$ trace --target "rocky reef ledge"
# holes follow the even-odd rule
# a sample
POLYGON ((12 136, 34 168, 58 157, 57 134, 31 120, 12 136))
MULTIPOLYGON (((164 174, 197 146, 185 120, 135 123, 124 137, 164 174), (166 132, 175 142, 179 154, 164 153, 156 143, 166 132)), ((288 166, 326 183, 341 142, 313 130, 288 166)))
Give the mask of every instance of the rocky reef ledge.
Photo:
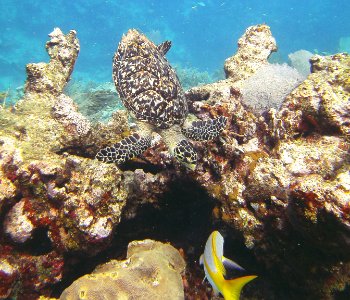
POLYGON ((95 153, 104 146, 120 140, 131 132, 125 111, 116 111, 109 122, 93 124, 79 112, 73 100, 64 94, 64 87, 69 80, 79 51, 79 43, 74 30, 65 35, 56 27, 45 47, 50 57, 49 63, 28 64, 24 98, 14 107, 0 109, 0 298, 33 299, 53 297, 64 299, 83 299, 86 295, 99 294, 114 295, 107 299, 146 295, 153 299, 207 299, 211 296, 210 286, 201 283, 204 273, 198 267, 198 258, 211 231, 218 228, 225 237, 227 255, 260 277, 246 287, 242 297, 248 299, 346 299, 350 297, 350 182, 349 162, 350 104, 350 55, 343 53, 327 56, 314 55, 310 60, 311 74, 284 99, 280 106, 257 112, 242 98, 245 81, 269 63, 267 58, 277 47, 268 25, 256 25, 248 28, 239 40, 237 53, 226 60, 224 67, 227 79, 190 89, 186 94, 193 117, 201 120, 223 114, 229 118, 228 125, 221 138, 204 144, 194 144, 200 156, 196 172, 186 171, 172 161, 163 143, 156 144, 141 157, 121 167, 101 163, 94 159, 95 153))

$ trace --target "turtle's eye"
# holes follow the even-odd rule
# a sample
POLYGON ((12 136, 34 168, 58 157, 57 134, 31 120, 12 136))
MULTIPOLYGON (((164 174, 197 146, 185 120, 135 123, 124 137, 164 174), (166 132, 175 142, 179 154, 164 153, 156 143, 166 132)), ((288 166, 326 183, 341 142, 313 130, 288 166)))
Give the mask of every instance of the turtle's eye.
POLYGON ((197 154, 191 143, 190 143, 186 140, 181 140, 176 146, 174 149, 174 156, 184 165, 189 168, 193 170, 195 167, 197 160, 197 154))

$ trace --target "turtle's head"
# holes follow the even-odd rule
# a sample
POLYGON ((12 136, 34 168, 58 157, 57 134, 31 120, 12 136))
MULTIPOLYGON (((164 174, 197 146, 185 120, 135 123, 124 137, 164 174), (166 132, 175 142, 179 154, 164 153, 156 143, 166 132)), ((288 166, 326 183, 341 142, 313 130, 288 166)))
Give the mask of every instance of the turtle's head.
POLYGON ((192 170, 195 170, 196 166, 197 158, 197 154, 191 143, 184 139, 177 144, 173 150, 173 153, 177 160, 183 165, 192 170))

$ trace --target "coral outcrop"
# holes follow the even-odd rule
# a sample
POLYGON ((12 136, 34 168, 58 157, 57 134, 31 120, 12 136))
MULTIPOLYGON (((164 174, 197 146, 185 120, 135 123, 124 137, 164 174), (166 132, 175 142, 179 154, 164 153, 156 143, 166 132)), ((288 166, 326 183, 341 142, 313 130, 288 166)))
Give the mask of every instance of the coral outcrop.
POLYGON ((235 81, 246 79, 256 72, 261 66, 268 63, 267 59, 271 53, 277 51, 277 45, 269 26, 265 25, 259 25, 255 26, 252 26, 247 29, 245 33, 238 41, 238 50, 235 55, 226 59, 224 67, 227 78, 230 78, 235 81))
MULTIPOLYGON (((174 227, 174 216, 186 216, 181 222, 189 227, 183 234, 191 237, 183 240, 185 255, 191 267, 203 249, 197 243, 205 230, 222 228, 228 240, 237 241, 246 254, 256 257, 247 267, 254 268, 260 279, 252 283, 242 296, 270 299, 334 299, 336 294, 348 298, 350 281, 350 235, 349 136, 350 60, 348 54, 311 57, 311 74, 283 100, 282 105, 271 108, 265 102, 260 113, 251 109, 249 103, 242 102, 242 90, 247 80, 268 64, 268 57, 277 47, 268 25, 256 25, 248 28, 239 41, 237 53, 225 62, 226 79, 190 89, 186 94, 192 119, 205 119, 223 115, 228 117, 228 126, 221 137, 205 144, 193 143, 200 157, 195 172, 186 171, 174 164, 164 144, 158 142, 142 156, 122 166, 106 165, 93 159, 99 148, 117 142, 134 130, 124 111, 116 111, 108 123, 93 124, 79 112, 71 98, 62 93, 72 71, 79 48, 74 30, 66 35, 56 28, 47 44, 50 63, 29 64, 25 96, 13 109, 0 108, 0 211, 1 215, 0 256, 0 296, 21 299, 36 299, 39 295, 51 296, 51 285, 61 281, 63 276, 75 268, 70 256, 81 262, 90 263, 86 258, 104 251, 121 236, 135 239, 140 232, 155 236, 166 229, 159 226, 157 218, 148 220, 151 228, 138 228, 129 224, 147 209, 166 213, 163 218, 174 227), (161 197, 172 188, 172 183, 180 179, 193 189, 168 203, 161 197), (180 202, 191 198, 200 189, 206 200, 181 205, 189 211, 182 212, 180 202), (206 229, 194 224, 198 211, 208 219, 206 229), (215 204, 206 206, 212 210, 213 220, 208 217, 211 211, 203 213, 202 206, 205 201, 215 204)), ((104 291, 112 292, 116 283, 120 297, 147 293, 148 297, 156 299, 160 293, 175 299, 184 297, 180 274, 185 265, 171 246, 148 240, 130 245, 127 260, 110 262, 97 268, 94 272, 77 280, 62 294, 61 298, 83 296, 104 291)), ((192 273, 189 268, 183 278, 186 293, 204 298, 209 289, 201 283, 204 273, 192 273), (188 282, 196 282, 192 290, 188 282)), ((164 239, 173 241, 170 232, 164 239)), ((231 255, 239 263, 241 256, 231 255)))
POLYGON ((142 241, 134 241, 128 245, 128 251, 126 260, 112 260, 104 264, 97 267, 91 274, 83 276, 77 280, 63 292, 60 298, 61 300, 86 299, 169 299, 184 299, 184 292, 182 278, 181 276, 184 272, 185 266, 185 262, 178 251, 169 244, 165 244, 151 240, 144 240, 142 241))
POLYGON ((311 68, 312 72, 302 84, 287 97, 280 111, 276 114, 275 119, 284 120, 274 129, 278 138, 283 138, 306 132, 311 132, 316 131, 327 134, 334 134, 348 136, 350 135, 349 119, 350 101, 349 103, 350 91, 350 56, 344 53, 325 57, 316 55, 311 58, 311 68))
POLYGON ((61 94, 73 70, 75 61, 76 60, 80 49, 79 42, 76 37, 76 33, 73 29, 65 36, 59 28, 55 28, 53 32, 49 34, 50 39, 46 44, 46 49, 50 57, 50 63, 32 63, 27 65, 27 80, 25 88, 26 93, 34 92, 35 93, 46 93, 50 92, 56 96, 61 94))
POLYGON ((237 53, 225 61, 225 67, 226 79, 209 84, 192 88, 186 92, 186 96, 190 103, 189 105, 192 113, 201 118, 211 115, 216 115, 218 110, 222 110, 227 111, 229 116, 236 122, 244 122, 247 126, 238 126, 241 128, 235 128, 235 132, 241 134, 245 140, 249 140, 253 136, 256 129, 257 119, 251 111, 245 109, 240 98, 242 94, 242 86, 248 78, 254 74, 258 69, 269 64, 268 59, 272 52, 276 51, 277 46, 268 25, 256 25, 248 28, 238 42, 238 49, 237 53), (246 130, 249 126, 249 132, 236 132, 239 130, 246 130))
MULTIPOLYGON (((249 60, 249 54, 240 61, 242 68, 236 68, 237 75, 220 82, 192 89, 187 92, 188 98, 193 101, 191 106, 192 112, 197 115, 215 114, 215 110, 224 110, 227 115, 232 116, 232 121, 223 138, 224 142, 216 142, 203 156, 203 168, 197 171, 197 180, 205 187, 211 195, 222 203, 220 216, 222 220, 243 234, 246 246, 254 252, 259 262, 268 270, 273 270, 273 280, 280 282, 282 277, 285 285, 291 287, 293 291, 291 299, 297 295, 327 299, 332 299, 334 293, 343 291, 350 282, 347 271, 350 263, 349 256, 349 188, 345 180, 349 175, 349 89, 349 56, 345 54, 337 54, 329 57, 315 56, 310 59, 312 72, 307 79, 286 97, 280 109, 266 109, 260 116, 251 114, 248 108, 242 107, 241 100, 242 88, 249 75, 244 67, 254 64, 255 69, 249 68, 251 75, 265 65, 266 61, 249 60), (208 109, 207 103, 216 103, 215 109, 208 109)), ((261 52, 266 59, 271 50, 269 33, 262 39, 257 40, 265 50, 261 52)), ((251 53, 249 47, 256 47, 255 41, 250 45, 239 44, 238 53, 251 53)), ((261 38, 260 27, 254 27, 257 32, 261 38)), ((245 34, 252 34, 252 27, 245 34)), ((282 293, 279 297, 290 297, 282 293)), ((250 41, 246 36, 241 40, 250 41)))
MULTIPOLYGON (((133 199, 139 198, 145 188, 131 189, 139 175, 130 174, 125 182, 123 173, 117 166, 102 164, 91 158, 108 136, 118 139, 128 129, 126 114, 116 113, 110 123, 93 126, 87 118, 77 111, 76 107, 71 98, 61 93, 71 74, 79 49, 79 45, 75 32, 71 31, 65 36, 57 27, 50 35, 50 41, 45 45, 51 58, 49 63, 29 64, 27 68, 28 76, 24 98, 12 109, 1 109, 0 122, 0 212, 3 217, 2 236, 0 243, 0 260, 4 269, 4 281, 9 283, 2 294, 20 298, 26 295, 26 299, 34 299, 36 294, 49 294, 48 286, 61 280, 64 263, 63 253, 79 251, 92 256, 107 247, 113 235, 115 226, 120 222, 123 209, 129 196, 133 199), (39 264, 46 264, 44 268, 34 263, 33 268, 27 266, 34 257, 21 247, 39 247, 42 240, 46 242, 42 255, 35 258, 39 264), (17 271, 27 268, 26 274, 12 272, 12 268, 17 271), (51 262, 43 262, 48 254, 51 262)), ((148 178, 155 177, 149 180, 155 182, 158 175, 150 174, 148 178)), ((154 200, 157 189, 149 197, 154 200)))
POLYGON ((0 299, 13 299, 17 296, 17 299, 37 299, 39 294, 51 294, 49 287, 62 280, 63 272, 64 260, 58 253, 54 251, 41 255, 32 255, 15 253, 8 247, 2 247, 1 250, 0 273, 0 299))
POLYGON ((21 201, 15 204, 7 214, 4 221, 4 232, 10 237, 13 242, 19 243, 23 243, 32 237, 34 227, 32 223, 24 211, 26 202, 22 199, 21 201))

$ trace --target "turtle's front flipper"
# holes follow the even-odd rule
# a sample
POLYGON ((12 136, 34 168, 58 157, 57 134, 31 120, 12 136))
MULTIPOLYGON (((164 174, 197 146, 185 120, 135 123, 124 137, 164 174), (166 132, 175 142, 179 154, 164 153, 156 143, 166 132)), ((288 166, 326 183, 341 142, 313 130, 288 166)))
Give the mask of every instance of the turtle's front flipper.
POLYGON ((123 139, 117 143, 112 146, 101 149, 96 155, 97 159, 106 163, 115 163, 120 164, 125 162, 133 158, 142 154, 145 150, 151 146, 151 136, 142 136, 136 133, 135 133, 123 139))
POLYGON ((211 140, 215 138, 222 132, 225 127, 227 122, 227 118, 223 116, 222 116, 217 117, 217 118, 205 121, 194 121, 190 127, 184 128, 183 127, 182 132, 186 137, 196 141, 202 141, 211 140))

